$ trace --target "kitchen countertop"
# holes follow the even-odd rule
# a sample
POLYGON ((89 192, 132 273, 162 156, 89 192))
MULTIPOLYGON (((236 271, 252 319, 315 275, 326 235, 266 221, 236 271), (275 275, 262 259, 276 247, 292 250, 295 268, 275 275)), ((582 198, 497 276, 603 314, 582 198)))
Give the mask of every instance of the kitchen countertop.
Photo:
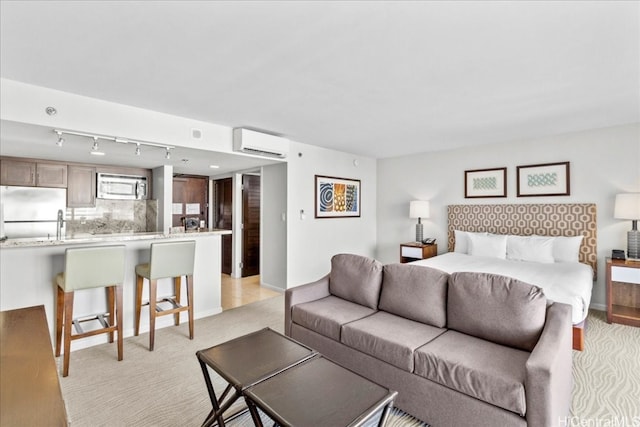
POLYGON ((191 236, 218 235, 225 235, 232 234, 232 230, 216 229, 204 229, 199 231, 173 233, 151 232, 127 233, 95 234, 96 235, 84 234, 80 237, 66 238, 59 240, 41 237, 39 238, 29 238, 7 239, 0 243, 0 248, 14 248, 35 247, 80 244, 95 242, 117 242, 122 241, 145 240, 163 239, 172 238, 183 238, 191 236))

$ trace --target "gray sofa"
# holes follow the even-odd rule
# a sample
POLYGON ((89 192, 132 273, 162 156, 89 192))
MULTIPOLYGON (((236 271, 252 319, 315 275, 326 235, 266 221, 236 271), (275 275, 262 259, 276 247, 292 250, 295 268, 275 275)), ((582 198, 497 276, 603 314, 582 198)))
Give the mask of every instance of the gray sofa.
POLYGON ((507 277, 482 273, 446 273, 435 269, 407 264, 384 265, 373 259, 351 254, 338 254, 331 259, 331 273, 318 281, 286 290, 285 299, 285 333, 348 368, 399 393, 395 405, 433 426, 565 426, 570 408, 572 384, 572 360, 571 309, 569 305, 548 301, 540 288, 507 277))

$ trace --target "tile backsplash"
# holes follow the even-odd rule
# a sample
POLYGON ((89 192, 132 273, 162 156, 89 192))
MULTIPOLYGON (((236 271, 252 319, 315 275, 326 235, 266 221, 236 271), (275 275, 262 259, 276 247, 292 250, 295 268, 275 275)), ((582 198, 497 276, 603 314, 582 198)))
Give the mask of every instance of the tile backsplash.
POLYGON ((89 234, 93 235, 119 233, 152 232, 157 231, 158 205, 157 200, 114 200, 96 199, 96 206, 88 208, 67 208, 65 222, 66 236, 71 238, 89 234))

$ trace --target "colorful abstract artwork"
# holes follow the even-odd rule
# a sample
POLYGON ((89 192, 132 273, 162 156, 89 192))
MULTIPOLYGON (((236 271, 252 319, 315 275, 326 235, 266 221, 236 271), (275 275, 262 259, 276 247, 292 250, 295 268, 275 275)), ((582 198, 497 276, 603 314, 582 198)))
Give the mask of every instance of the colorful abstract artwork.
POLYGON ((360 180, 315 175, 315 218, 360 217, 360 180))

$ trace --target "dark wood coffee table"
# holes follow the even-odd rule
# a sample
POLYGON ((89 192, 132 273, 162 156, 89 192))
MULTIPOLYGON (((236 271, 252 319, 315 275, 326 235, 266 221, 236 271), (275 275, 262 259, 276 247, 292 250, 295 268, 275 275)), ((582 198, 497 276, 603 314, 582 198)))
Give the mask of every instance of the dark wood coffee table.
POLYGON ((280 426, 317 427, 348 426, 352 427, 361 426, 368 422, 377 420, 377 426, 383 426, 397 394, 321 356, 317 355, 245 390, 244 395, 255 425, 263 427, 255 405, 280 426))
POLYGON ((269 378, 317 354, 314 350, 268 328, 266 328, 197 352, 196 354, 201 366, 213 409, 204 421, 203 426, 213 425, 216 421, 220 427, 225 425, 223 415, 243 393, 245 389, 269 378), (211 368, 227 381, 228 385, 218 400, 214 391, 207 366, 211 368), (233 394, 228 394, 233 388, 233 394))
POLYGON ((397 394, 326 359, 310 348, 270 329, 266 328, 196 353, 201 366, 213 408, 202 425, 210 426, 216 423, 222 427, 226 424, 223 415, 239 397, 244 397, 254 422, 258 426, 262 426, 257 407, 281 426, 359 426, 374 419, 378 419, 378 425, 382 426, 397 394), (212 369, 227 381, 228 385, 218 400, 213 388, 208 368, 212 369))

